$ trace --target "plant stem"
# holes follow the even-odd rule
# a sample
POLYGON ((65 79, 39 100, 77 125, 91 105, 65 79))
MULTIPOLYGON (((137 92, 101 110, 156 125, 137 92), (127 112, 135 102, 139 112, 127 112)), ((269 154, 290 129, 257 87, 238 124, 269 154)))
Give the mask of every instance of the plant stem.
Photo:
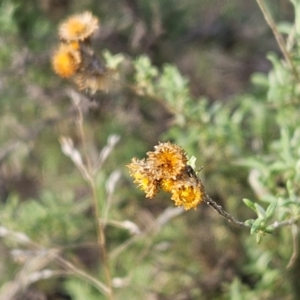
POLYGON ((287 226, 291 226, 299 221, 300 217, 299 215, 295 217, 293 217, 290 219, 283 221, 279 222, 277 221, 275 222, 271 225, 270 225, 274 230, 281 227, 287 226))
MULTIPOLYGON (((25 246, 32 251, 36 251, 36 256, 42 251, 43 253, 47 252, 49 259, 61 266, 75 276, 84 280, 92 285, 101 292, 108 297, 110 291, 108 287, 103 283, 96 278, 88 274, 82 270, 78 268, 73 264, 69 261, 64 258, 62 258, 57 249, 46 249, 41 245, 31 240, 28 236, 23 233, 10 230, 3 226, 0 226, 0 238, 9 238, 23 246, 25 246)), ((6 294, 0 293, 0 299, 7 299, 7 294, 5 298, 1 297, 6 294)), ((22 286, 19 283, 18 288, 22 286)))
POLYGON ((80 107, 80 103, 75 103, 78 113, 78 117, 77 121, 79 134, 81 141, 85 158, 87 170, 87 180, 89 184, 92 191, 93 206, 95 222, 97 236, 97 240, 99 245, 99 249, 102 257, 102 261, 106 280, 106 284, 109 290, 107 296, 109 300, 113 300, 114 299, 111 281, 111 277, 109 264, 107 252, 106 247, 106 242, 104 229, 105 225, 101 221, 99 210, 97 191, 96 183, 95 179, 95 175, 91 166, 91 165, 87 149, 86 148, 85 136, 83 128, 83 117, 82 112, 80 107))
POLYGON ((56 263, 60 265, 67 270, 71 272, 78 277, 90 283, 91 284, 106 296, 109 296, 110 291, 109 287, 108 287, 102 283, 102 282, 88 274, 80 269, 76 267, 70 262, 64 259, 60 256, 59 255, 55 255, 53 259, 56 263))
POLYGON ((205 194, 203 200, 203 201, 211 207, 219 214, 235 225, 236 225, 243 228, 251 228, 251 226, 235 219, 234 217, 224 210, 222 206, 218 205, 214 200, 212 200, 210 196, 205 192, 205 194))
POLYGON ((285 42, 283 37, 278 30, 275 22, 273 18, 265 4, 264 0, 257 0, 257 2, 260 8, 267 23, 273 32, 274 35, 277 41, 278 45, 284 56, 291 69, 296 80, 299 81, 299 76, 298 72, 286 47, 285 42))
POLYGON ((106 243, 105 234, 104 230, 105 224, 102 224, 99 213, 99 207, 98 202, 97 191, 95 181, 93 177, 91 177, 89 182, 92 190, 93 196, 93 202, 95 218, 97 233, 97 237, 100 248, 100 249, 102 256, 103 263, 106 280, 106 284, 109 288, 109 292, 108 296, 110 300, 114 300, 111 281, 111 277, 109 264, 108 257, 106 249, 106 243))

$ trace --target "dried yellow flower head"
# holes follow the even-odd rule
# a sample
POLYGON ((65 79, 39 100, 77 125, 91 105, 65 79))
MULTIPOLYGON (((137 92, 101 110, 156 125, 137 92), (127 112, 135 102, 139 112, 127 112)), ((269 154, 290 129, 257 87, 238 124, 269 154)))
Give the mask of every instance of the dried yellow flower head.
POLYGON ((155 169, 156 171, 154 175, 156 179, 163 179, 161 178, 168 179, 166 178, 174 179, 180 174, 185 167, 187 160, 186 154, 182 148, 177 145, 172 144, 169 142, 165 143, 159 143, 159 145, 155 146, 155 152, 147 152, 148 158, 148 162, 152 169, 155 169))
POLYGON ((52 66, 55 72, 55 73, 64 78, 68 78, 74 75, 76 71, 77 71, 81 61, 81 57, 80 52, 74 49, 72 45, 65 44, 61 44, 58 49, 54 54, 52 58, 52 66))
POLYGON ((171 191, 172 196, 171 198, 175 203, 176 206, 182 206, 187 210, 194 208, 202 201, 204 194, 204 190, 202 185, 200 181, 189 179, 187 180, 180 180, 175 183, 171 191))
POLYGON ((201 203, 205 194, 203 186, 200 180, 196 175, 191 167, 187 163, 187 156, 183 149, 177 145, 168 142, 166 143, 159 143, 159 145, 155 146, 155 151, 151 152, 147 152, 148 158, 146 159, 140 160, 133 158, 131 163, 128 166, 130 175, 135 179, 134 182, 146 193, 146 197, 153 198, 160 189, 171 194, 171 198, 175 203, 176 206, 182 206, 187 210, 198 207, 196 206, 201 203))
POLYGON ((66 41, 82 41, 90 37, 99 27, 99 20, 95 17, 89 12, 84 12, 84 13, 72 16, 60 25, 59 30, 59 34, 60 38, 66 41))
POLYGON ((146 197, 149 198, 153 198, 156 194, 157 193, 159 188, 158 181, 154 179, 152 175, 151 174, 150 170, 145 162, 145 160, 139 160, 135 158, 133 158, 131 163, 127 166, 129 169, 130 176, 132 176, 135 180, 133 181, 139 185, 137 186, 146 193, 146 197))

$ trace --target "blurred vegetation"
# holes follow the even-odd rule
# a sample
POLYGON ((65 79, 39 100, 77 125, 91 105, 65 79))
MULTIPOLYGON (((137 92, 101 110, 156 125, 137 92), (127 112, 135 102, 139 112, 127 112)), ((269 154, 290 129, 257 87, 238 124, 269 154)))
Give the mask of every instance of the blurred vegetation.
POLYGON ((250 299, 300 299, 298 279, 300 272, 298 221, 300 208, 300 144, 299 105, 300 101, 299 74, 300 1, 296 0, 261 1, 263 13, 255 1, 162 0, 158 1, 132 0, 112 1, 41 0, 37 1, 1 0, 0 5, 0 121, 0 252, 0 299, 57 300, 113 299, 104 294, 101 282, 106 282, 103 259, 99 249, 94 208, 99 208, 99 215, 105 226, 106 245, 115 299, 250 299), (192 211, 184 212, 174 207, 167 194, 160 194, 152 200, 145 200, 143 193, 134 186, 126 168, 132 157, 143 158, 159 141, 170 141, 182 146, 190 156, 197 157, 197 167, 205 166, 199 175, 209 195, 236 218, 251 226, 251 231, 235 227, 205 204, 192 211), (57 26, 65 17, 87 10, 100 19, 101 27, 93 39, 93 48, 106 64, 117 68, 120 82, 108 92, 79 92, 71 82, 58 78, 51 69, 50 58, 57 43, 57 26), (89 181, 73 158, 81 154, 83 163, 95 169, 93 181, 89 181), (64 155, 61 145, 70 140, 71 154, 64 155), (272 30, 265 20, 269 13, 274 22, 272 30), (278 37, 282 37, 283 44, 278 43, 278 37))

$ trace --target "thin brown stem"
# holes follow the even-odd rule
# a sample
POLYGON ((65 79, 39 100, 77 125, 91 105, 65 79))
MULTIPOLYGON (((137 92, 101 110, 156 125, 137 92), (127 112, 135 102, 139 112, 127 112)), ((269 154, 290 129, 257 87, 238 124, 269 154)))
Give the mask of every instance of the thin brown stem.
POLYGON ((91 169, 91 165, 88 153, 86 146, 85 136, 83 128, 83 115, 81 110, 80 103, 75 103, 75 105, 77 112, 77 126, 80 139, 83 150, 87 168, 89 174, 92 174, 91 169))
POLYGON ((207 193, 205 193, 203 201, 216 211, 219 214, 223 217, 227 219, 230 223, 234 223, 233 224, 243 228, 251 228, 251 226, 235 219, 234 217, 224 210, 222 206, 219 205, 213 200, 211 198, 207 193))
MULTIPOLYGON (((245 223, 241 221, 236 220, 234 217, 224 210, 222 206, 218 205, 205 191, 204 193, 203 201, 216 211, 220 215, 225 218, 231 223, 242 228, 251 228, 251 225, 245 223)), ((295 224, 299 221, 300 217, 299 215, 297 216, 292 218, 284 221, 279 222, 277 221, 271 225, 267 227, 271 229, 270 230, 269 233, 278 228, 286 226, 291 226, 295 224)))
POLYGON ((299 81, 299 75, 297 70, 287 49, 284 38, 283 37, 278 30, 275 22, 273 18, 265 4, 264 0, 257 0, 257 2, 260 8, 267 23, 273 32, 274 35, 277 41, 278 45, 284 56, 288 64, 292 71, 295 78, 295 79, 299 81))

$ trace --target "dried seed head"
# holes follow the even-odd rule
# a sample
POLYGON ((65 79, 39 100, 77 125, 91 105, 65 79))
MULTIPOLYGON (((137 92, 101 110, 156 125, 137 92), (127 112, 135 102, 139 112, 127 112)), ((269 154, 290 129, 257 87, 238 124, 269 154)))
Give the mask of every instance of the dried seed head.
POLYGON ((202 202, 204 194, 204 190, 202 184, 200 180, 196 181, 197 180, 180 180, 176 181, 171 191, 172 196, 171 198, 175 203, 176 206, 182 206, 187 210, 191 209, 192 208, 196 208, 198 204, 202 202))
POLYGON ((148 158, 148 162, 151 167, 156 170, 155 177, 159 180, 163 178, 166 179, 175 179, 182 171, 185 167, 187 160, 186 154, 182 148, 177 145, 167 142, 165 143, 159 143, 159 145, 155 146, 155 152, 147 152, 148 158))
POLYGON ((95 17, 89 12, 84 12, 84 13, 72 16, 60 25, 59 30, 59 34, 60 38, 66 41, 82 41, 89 38, 99 27, 99 20, 95 17))
POLYGON ((126 166, 129 168, 130 177, 131 176, 135 179, 134 182, 138 184, 138 187, 146 193, 146 197, 149 198, 153 198, 157 193, 159 189, 159 182, 153 178, 153 176, 145 160, 139 160, 135 158, 133 158, 131 163, 126 166))
POLYGON ((88 71, 89 70, 85 71, 79 72, 74 76, 74 81, 80 90, 82 90, 89 89, 92 94, 99 90, 103 90, 105 91, 110 90, 111 87, 114 81, 113 74, 115 73, 111 70, 107 69, 105 73, 103 74, 93 74, 88 71))

